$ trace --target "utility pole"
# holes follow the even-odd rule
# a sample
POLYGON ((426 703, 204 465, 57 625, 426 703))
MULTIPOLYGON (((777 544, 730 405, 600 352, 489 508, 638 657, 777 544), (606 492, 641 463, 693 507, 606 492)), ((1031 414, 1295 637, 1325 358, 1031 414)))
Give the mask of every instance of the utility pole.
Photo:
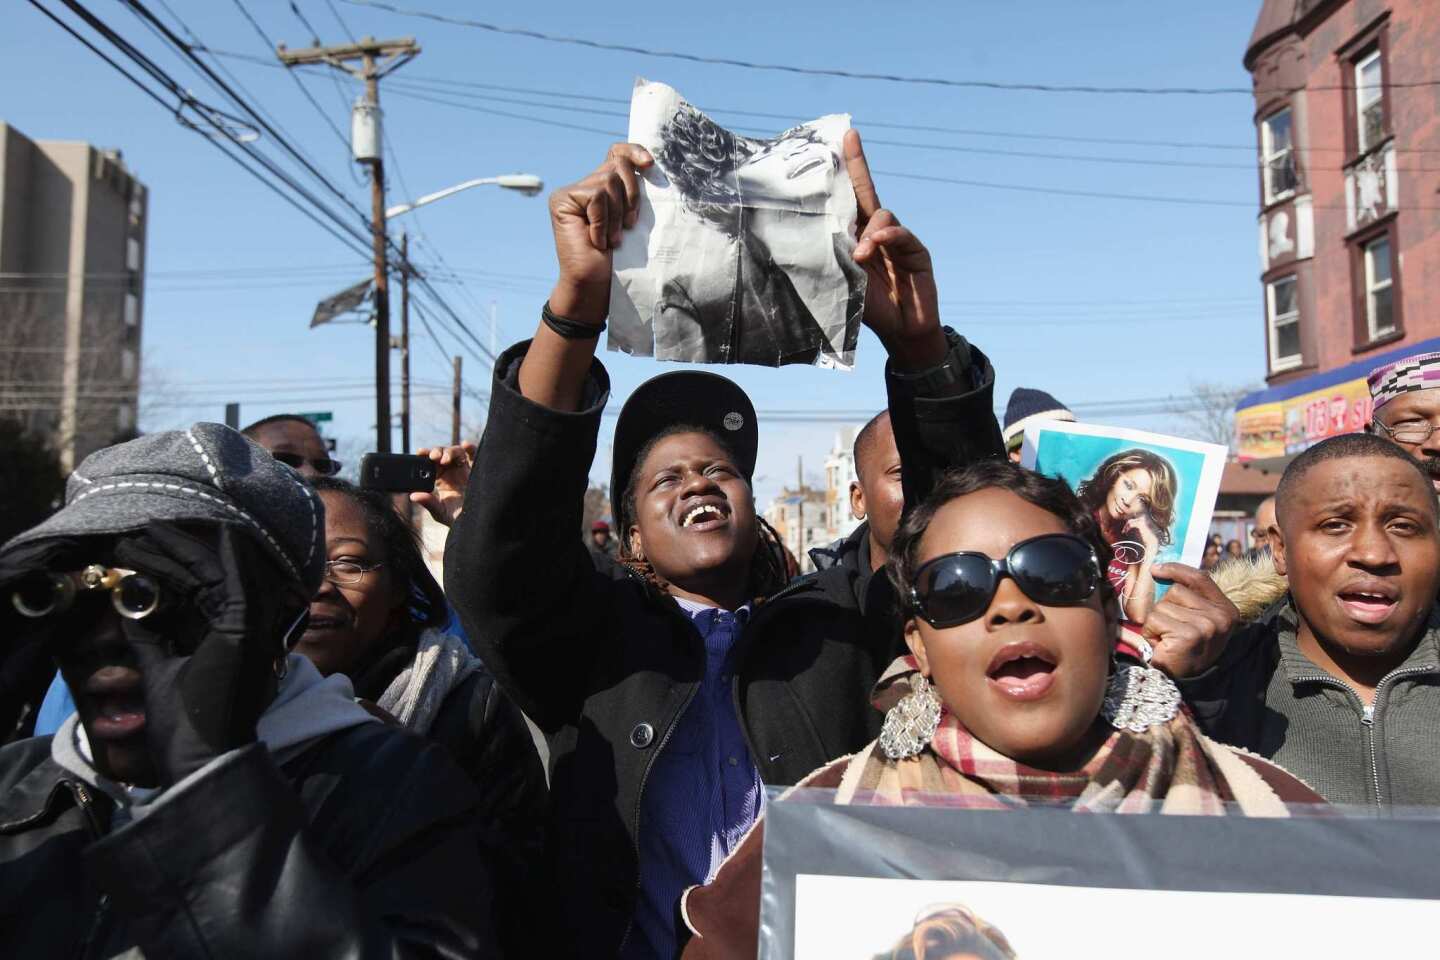
POLYGON ((401 251, 400 275, 401 279, 401 336, 399 340, 399 347, 401 358, 401 409, 402 453, 409 453, 411 448, 411 424, 409 358, 408 342, 409 338, 409 305, 408 282, 410 274, 410 267, 408 259, 408 233, 401 231, 400 243, 401 251))
POLYGON ((375 357, 377 452, 390 452, 392 427, 390 412, 389 354, 391 347, 389 312, 383 157, 378 81, 417 55, 421 50, 412 37, 386 41, 366 37, 357 43, 289 50, 283 45, 277 46, 277 57, 288 67, 327 63, 364 81, 366 93, 363 102, 357 104, 352 114, 352 152, 356 161, 370 165, 372 173, 372 240, 375 271, 374 305, 376 320, 376 353, 375 357), (353 61, 360 61, 358 69, 348 65, 353 61))
POLYGON ((452 446, 460 444, 461 440, 461 408, 462 386, 462 356, 454 356, 453 361, 452 414, 452 446))

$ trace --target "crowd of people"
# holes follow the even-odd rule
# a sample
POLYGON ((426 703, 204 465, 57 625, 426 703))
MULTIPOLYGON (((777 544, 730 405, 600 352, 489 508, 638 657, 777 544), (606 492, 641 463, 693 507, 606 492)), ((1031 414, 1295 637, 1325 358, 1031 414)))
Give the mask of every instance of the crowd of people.
MULTIPOLYGON (((638 218, 638 179, 654 161, 642 147, 618 143, 594 172, 549 199, 559 274, 534 336, 499 356, 481 443, 421 450, 436 463, 436 489, 409 498, 447 527, 443 589, 425 566, 413 522, 390 497, 350 485, 308 421, 280 415, 237 432, 213 423, 150 435, 94 453, 72 473, 61 509, 0 548, 0 939, 11 956, 420 956, 755 957, 767 788, 829 787, 835 804, 1022 806, 1036 795, 1087 812, 1286 817, 1300 805, 1352 804, 1375 810, 1440 803, 1440 620, 1440 438, 1439 355, 1416 356, 1374 371, 1372 427, 1319 443, 1294 458, 1258 520, 1254 551, 1213 544, 1203 568, 1112 556, 1115 535, 1159 541, 1171 476, 1143 456, 1118 455, 1094 488, 1077 491, 1015 463, 1026 424, 1075 417, 1043 390, 1016 390, 1002 428, 994 414, 994 370, 983 350, 943 323, 927 247, 880 202, 857 133, 843 147, 859 215, 853 262, 867 277, 863 320, 884 346, 887 405, 855 438, 854 534, 813 554, 817 571, 804 577, 755 506, 752 483, 761 432, 751 400, 727 377, 689 370, 658 375, 631 393, 614 424, 611 522, 585 522, 585 492, 611 384, 595 350, 606 323, 614 252, 638 218), (1144 641, 1116 643, 1123 612, 1144 641)), ((914 957, 922 930, 984 956, 1014 956, 1002 934, 960 909, 919 920, 892 955, 914 957)))

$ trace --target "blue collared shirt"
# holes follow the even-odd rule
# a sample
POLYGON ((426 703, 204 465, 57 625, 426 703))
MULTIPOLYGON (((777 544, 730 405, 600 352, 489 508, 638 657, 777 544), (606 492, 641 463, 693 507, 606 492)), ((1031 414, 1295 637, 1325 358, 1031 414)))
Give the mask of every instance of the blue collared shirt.
POLYGON ((640 890, 633 927, 622 955, 628 960, 673 957, 676 944, 674 916, 678 898, 685 888, 708 881, 760 815, 764 800, 763 785, 746 744, 731 695, 735 644, 750 613, 747 606, 733 613, 676 598, 704 640, 706 656, 705 675, 697 691, 656 758, 642 795, 640 835, 640 890))

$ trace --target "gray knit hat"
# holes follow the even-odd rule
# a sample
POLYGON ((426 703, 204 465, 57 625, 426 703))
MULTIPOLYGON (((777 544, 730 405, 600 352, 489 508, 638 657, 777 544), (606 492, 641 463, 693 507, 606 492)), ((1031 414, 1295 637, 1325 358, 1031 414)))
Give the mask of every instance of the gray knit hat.
POLYGON ((2 550, 42 539, 119 534, 139 530, 156 520, 233 523, 251 530, 291 575, 311 594, 320 586, 326 558, 324 512, 320 497, 292 468, 274 459, 266 450, 229 427, 214 423, 197 423, 187 430, 156 433, 97 451, 86 458, 67 480, 66 505, 45 521, 11 539, 2 550))

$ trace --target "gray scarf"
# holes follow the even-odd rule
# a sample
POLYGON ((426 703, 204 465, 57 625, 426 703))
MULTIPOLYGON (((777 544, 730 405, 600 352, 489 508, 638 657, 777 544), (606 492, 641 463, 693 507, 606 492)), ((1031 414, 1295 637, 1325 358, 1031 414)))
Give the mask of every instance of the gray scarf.
POLYGON ((428 733, 449 693, 482 667, 482 662, 471 653, 459 638, 432 628, 422 632, 413 661, 396 676, 378 700, 378 705, 396 718, 403 727, 422 736, 428 733))

